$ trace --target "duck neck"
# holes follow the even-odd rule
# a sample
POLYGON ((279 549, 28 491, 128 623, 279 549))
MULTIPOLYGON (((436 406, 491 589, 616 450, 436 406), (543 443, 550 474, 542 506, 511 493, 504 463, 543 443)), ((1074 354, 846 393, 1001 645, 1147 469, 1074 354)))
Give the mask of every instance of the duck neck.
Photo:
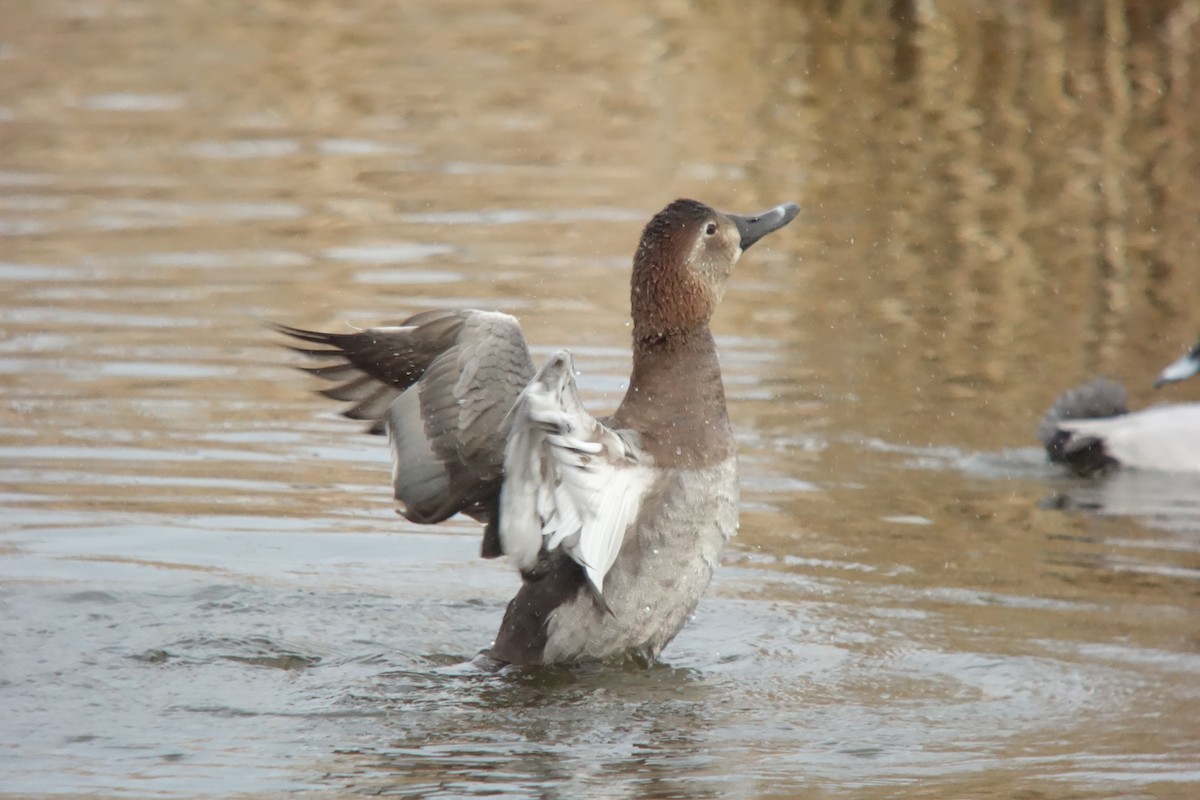
POLYGON ((660 464, 700 466, 724 460, 733 454, 733 439, 727 415, 725 398, 715 343, 708 326, 704 324, 691 330, 666 332, 640 339, 635 331, 632 374, 627 392, 612 420, 613 427, 636 430, 641 434, 644 448, 660 464))

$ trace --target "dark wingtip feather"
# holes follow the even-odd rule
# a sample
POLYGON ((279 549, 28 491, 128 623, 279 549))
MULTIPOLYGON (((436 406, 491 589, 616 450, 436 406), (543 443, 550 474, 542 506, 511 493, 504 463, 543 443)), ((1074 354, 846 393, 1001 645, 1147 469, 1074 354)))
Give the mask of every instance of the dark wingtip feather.
MULTIPOLYGON (((342 357, 340 361, 336 363, 313 367, 297 367, 302 371, 326 381, 349 381, 361 373, 357 368, 342 357)), ((315 357, 323 357, 323 353, 315 357)))
MULTIPOLYGON (((323 345, 333 348, 341 348, 341 341, 348 335, 309 330, 264 320, 264 325, 278 333, 306 342, 323 345)), ((292 349, 296 349, 307 354, 320 351, 308 351, 288 345, 292 349)))
MULTIPOLYGON (((324 346, 319 348, 307 347, 294 344, 283 344, 285 348, 306 357, 316 359, 338 359, 334 362, 312 367, 298 366, 294 368, 326 381, 339 382, 339 385, 322 390, 318 390, 318 394, 337 401, 361 401, 369 394, 368 390, 375 379, 351 362, 343 345, 355 334, 336 334, 309 330, 264 319, 258 319, 263 326, 275 332, 299 341, 324 346)), ((386 431, 384 421, 366 416, 367 403, 359 402, 354 407, 342 412, 342 416, 360 421, 364 419, 372 423, 365 432, 376 435, 383 435, 386 431)))
POLYGON ((359 372, 356 376, 342 384, 325 389, 318 390, 318 394, 333 400, 343 402, 359 402, 369 397, 378 388, 379 382, 369 375, 359 372))
POLYGON ((291 345, 284 345, 282 346, 291 351, 310 358, 325 358, 336 357, 345 359, 345 355, 342 351, 334 349, 328 349, 308 348, 291 345))

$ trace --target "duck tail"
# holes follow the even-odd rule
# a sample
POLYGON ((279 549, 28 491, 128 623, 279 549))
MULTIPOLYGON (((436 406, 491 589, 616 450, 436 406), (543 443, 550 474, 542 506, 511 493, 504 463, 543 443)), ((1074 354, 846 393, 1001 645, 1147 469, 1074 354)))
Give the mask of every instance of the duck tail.
POLYGON ((1067 451, 1067 445, 1072 435, 1060 428, 1060 423, 1071 420, 1114 417, 1128 413, 1126 391, 1121 384, 1106 378, 1098 378, 1063 393, 1043 416, 1037 427, 1037 435, 1046 449, 1049 459, 1055 462, 1065 462, 1071 460, 1072 453, 1067 451))

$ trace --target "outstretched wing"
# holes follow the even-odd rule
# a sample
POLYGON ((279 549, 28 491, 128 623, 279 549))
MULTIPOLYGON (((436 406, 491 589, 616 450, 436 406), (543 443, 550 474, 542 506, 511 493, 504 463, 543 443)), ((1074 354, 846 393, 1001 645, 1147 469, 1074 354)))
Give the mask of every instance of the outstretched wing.
POLYGON ((642 453, 636 433, 609 429, 586 412, 579 398, 570 353, 560 350, 533 378, 514 407, 505 458, 506 473, 500 501, 500 538, 504 549, 524 572, 534 568, 541 552, 560 548, 583 567, 591 586, 602 597, 605 576, 615 562, 628 530, 636 519, 652 479, 648 455, 642 453))
POLYGON ((372 328, 345 334, 322 333, 274 324, 275 330, 316 347, 292 347, 300 353, 329 362, 305 371, 339 385, 321 392, 329 398, 354 404, 343 413, 350 418, 371 421, 371 433, 388 433, 393 465, 393 488, 400 512, 414 522, 435 524, 460 511, 488 523, 484 541, 484 556, 500 555, 495 520, 511 409, 535 370, 517 319, 503 313, 470 310, 434 310, 418 314, 395 326, 372 328))

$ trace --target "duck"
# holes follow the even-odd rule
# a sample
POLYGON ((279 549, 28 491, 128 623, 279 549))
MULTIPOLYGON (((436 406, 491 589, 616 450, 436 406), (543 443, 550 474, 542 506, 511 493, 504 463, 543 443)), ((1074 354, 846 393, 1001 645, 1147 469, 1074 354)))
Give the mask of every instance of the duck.
MULTIPOLYGON (((1159 405, 1132 412, 1128 410, 1126 391, 1121 384, 1106 378, 1098 378, 1064 393, 1040 420, 1037 431, 1050 461, 1064 464, 1077 475, 1085 477, 1123 467, 1141 470, 1200 473, 1200 402, 1159 405)), ((1156 377, 1155 388, 1188 379, 1200 372, 1200 340, 1185 354, 1165 367, 1156 377)))
POLYGON ((435 524, 461 513, 483 524, 481 557, 506 556, 520 574, 521 585, 507 606, 493 643, 473 660, 484 668, 631 659, 651 665, 694 612, 739 521, 738 463, 711 323, 734 268, 746 249, 796 219, 800 206, 788 202, 754 215, 723 213, 692 199, 677 199, 645 224, 633 257, 631 278, 632 370, 623 399, 610 417, 594 417, 581 403, 572 353, 561 349, 536 368, 518 319, 503 312, 471 309, 424 310, 396 324, 332 334, 268 322, 298 353, 322 363, 301 369, 335 385, 320 394, 351 405, 341 413, 388 437, 397 512, 415 524, 435 524))

